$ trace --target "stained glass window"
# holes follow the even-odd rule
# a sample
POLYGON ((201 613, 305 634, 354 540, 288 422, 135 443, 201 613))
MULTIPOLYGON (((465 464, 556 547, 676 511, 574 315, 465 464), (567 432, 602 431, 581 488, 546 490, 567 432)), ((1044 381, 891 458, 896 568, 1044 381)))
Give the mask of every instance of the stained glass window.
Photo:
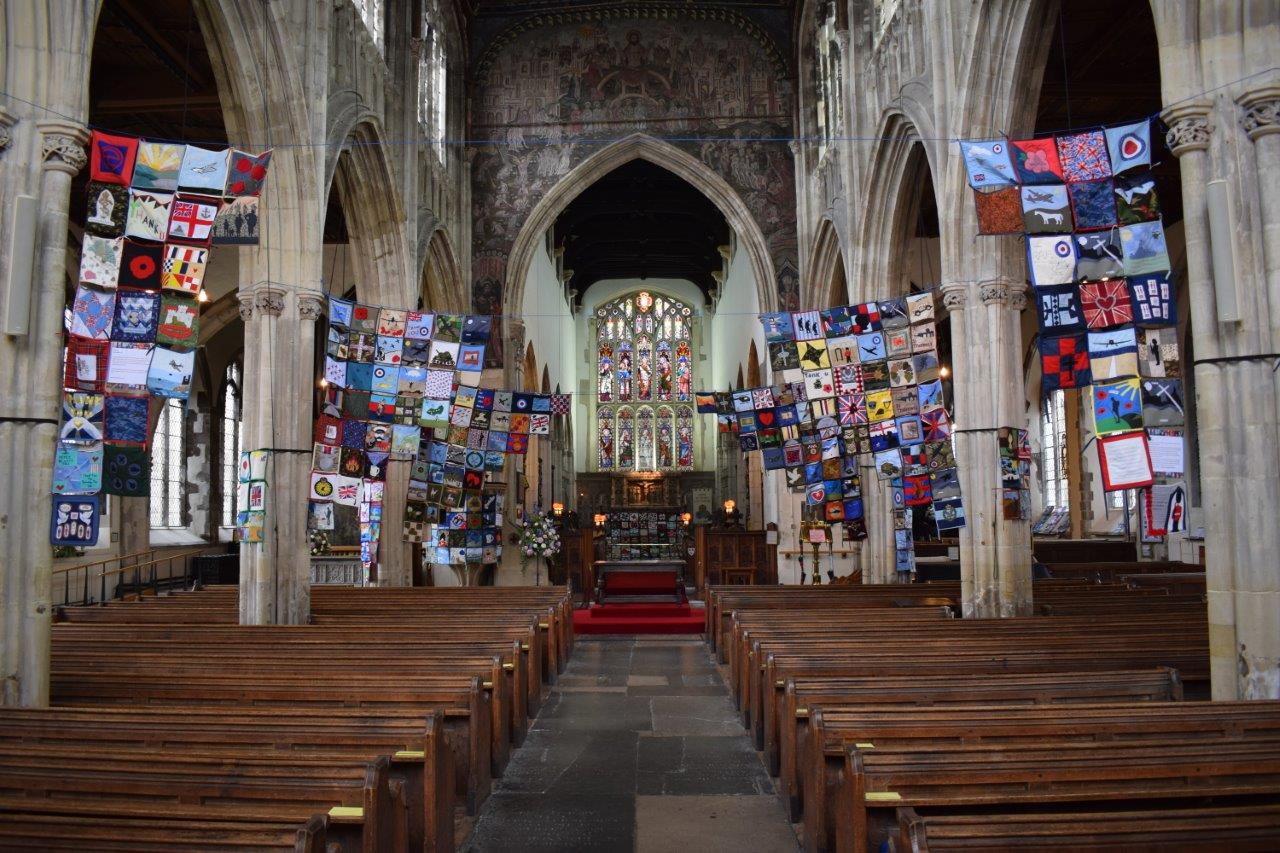
POLYGON ((668 470, 694 467, 692 410, 689 406, 648 405, 652 403, 682 403, 692 400, 693 374, 691 335, 694 314, 688 305, 666 296, 640 291, 620 297, 596 309, 598 369, 597 447, 600 470, 639 471, 668 470))

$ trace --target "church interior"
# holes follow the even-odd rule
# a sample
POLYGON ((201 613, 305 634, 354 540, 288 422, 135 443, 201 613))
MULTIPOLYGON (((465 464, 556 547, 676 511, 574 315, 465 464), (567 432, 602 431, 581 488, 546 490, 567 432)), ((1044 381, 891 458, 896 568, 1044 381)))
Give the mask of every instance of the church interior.
POLYGON ((1280 832, 1280 5, 1223 0, 0 0, 0 635, 0 849, 160 851, 620 851, 1277 850, 1280 832))

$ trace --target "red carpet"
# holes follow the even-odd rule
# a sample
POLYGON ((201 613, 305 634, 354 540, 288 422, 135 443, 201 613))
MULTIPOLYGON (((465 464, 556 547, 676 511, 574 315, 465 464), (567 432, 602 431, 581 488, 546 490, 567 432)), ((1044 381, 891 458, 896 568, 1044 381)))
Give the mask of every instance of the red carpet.
POLYGON ((607 604, 593 606, 589 609, 579 609, 574 612, 575 633, 587 635, 597 634, 702 634, 705 628, 704 610, 695 610, 688 605, 666 604, 607 604))

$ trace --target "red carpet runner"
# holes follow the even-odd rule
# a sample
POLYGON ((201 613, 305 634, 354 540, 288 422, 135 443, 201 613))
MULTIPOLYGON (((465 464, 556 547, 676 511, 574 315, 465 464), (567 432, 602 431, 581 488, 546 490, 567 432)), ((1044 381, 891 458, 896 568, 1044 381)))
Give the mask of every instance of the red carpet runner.
POLYGON ((574 612, 574 631, 579 634, 700 634, 704 632, 705 620, 703 609, 696 610, 685 604, 632 604, 594 605, 589 609, 579 609, 574 612))

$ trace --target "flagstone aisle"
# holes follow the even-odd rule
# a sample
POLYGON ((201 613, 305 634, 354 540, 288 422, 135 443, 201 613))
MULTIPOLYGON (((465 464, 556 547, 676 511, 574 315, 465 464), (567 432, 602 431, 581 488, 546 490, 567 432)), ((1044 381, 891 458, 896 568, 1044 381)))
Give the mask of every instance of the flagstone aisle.
POLYGON ((724 682, 701 638, 645 637, 579 637, 571 662, 479 815, 472 836, 460 847, 466 853, 597 851, 651 853, 695 849, 702 853, 796 853, 798 843, 767 773, 737 717, 724 682))

